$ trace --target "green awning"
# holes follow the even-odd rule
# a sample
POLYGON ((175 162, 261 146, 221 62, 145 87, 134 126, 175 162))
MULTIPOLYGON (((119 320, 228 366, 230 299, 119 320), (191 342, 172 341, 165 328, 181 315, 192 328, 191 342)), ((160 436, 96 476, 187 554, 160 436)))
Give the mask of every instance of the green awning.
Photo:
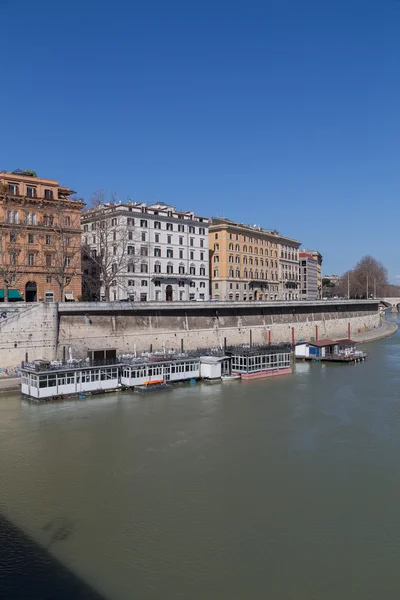
MULTIPOLYGON (((9 289, 8 292, 8 298, 11 300, 22 300, 22 297, 18 290, 14 289, 9 289)), ((5 295, 4 290, 5 289, 0 289, 0 300, 4 300, 5 295)))

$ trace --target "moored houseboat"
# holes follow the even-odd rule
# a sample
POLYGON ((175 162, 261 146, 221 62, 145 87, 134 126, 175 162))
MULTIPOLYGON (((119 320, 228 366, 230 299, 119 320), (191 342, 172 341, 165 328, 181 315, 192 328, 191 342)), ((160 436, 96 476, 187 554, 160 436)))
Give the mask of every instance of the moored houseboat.
POLYGON ((277 344, 273 345, 261 345, 236 348, 231 351, 226 353, 231 355, 231 374, 240 374, 242 380, 251 379, 281 375, 290 374, 292 370, 291 357, 292 352, 290 344, 277 344))
POLYGON ((324 340, 304 342, 298 343, 295 347, 295 359, 310 360, 321 362, 354 363, 363 361, 368 357, 367 353, 357 350, 356 342, 348 338, 340 340, 324 340))

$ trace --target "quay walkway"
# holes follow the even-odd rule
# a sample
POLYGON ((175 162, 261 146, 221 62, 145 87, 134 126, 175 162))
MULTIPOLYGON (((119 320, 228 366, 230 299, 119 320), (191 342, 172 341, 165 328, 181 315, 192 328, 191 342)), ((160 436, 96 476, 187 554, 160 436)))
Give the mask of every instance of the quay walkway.
POLYGON ((366 331, 359 334, 352 335, 352 339, 358 343, 366 343, 392 336, 398 330, 398 326, 394 323, 389 321, 383 320, 381 326, 377 328, 366 331))

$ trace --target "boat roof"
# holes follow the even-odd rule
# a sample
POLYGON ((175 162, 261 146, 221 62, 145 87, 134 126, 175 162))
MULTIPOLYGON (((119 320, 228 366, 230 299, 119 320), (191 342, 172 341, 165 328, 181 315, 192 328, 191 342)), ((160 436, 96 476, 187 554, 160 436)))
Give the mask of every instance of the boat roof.
POLYGON ((309 340, 308 345, 316 347, 324 347, 334 345, 338 343, 338 342, 328 339, 326 340, 310 341, 309 340))

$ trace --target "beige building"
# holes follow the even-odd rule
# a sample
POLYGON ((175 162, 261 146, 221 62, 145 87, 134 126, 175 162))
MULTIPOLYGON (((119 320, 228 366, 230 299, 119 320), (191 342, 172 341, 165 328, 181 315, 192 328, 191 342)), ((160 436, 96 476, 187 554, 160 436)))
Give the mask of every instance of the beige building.
POLYGON ((225 219, 213 218, 209 230, 210 264, 210 294, 212 299, 219 300, 253 301, 258 300, 298 299, 298 286, 299 274, 298 251, 301 242, 281 235, 276 230, 265 230, 260 227, 254 227, 238 223, 225 219))
POLYGON ((317 276, 318 294, 318 298, 322 298, 322 266, 323 258, 320 252, 315 250, 304 249, 302 252, 306 253, 312 256, 313 259, 317 261, 317 276))

